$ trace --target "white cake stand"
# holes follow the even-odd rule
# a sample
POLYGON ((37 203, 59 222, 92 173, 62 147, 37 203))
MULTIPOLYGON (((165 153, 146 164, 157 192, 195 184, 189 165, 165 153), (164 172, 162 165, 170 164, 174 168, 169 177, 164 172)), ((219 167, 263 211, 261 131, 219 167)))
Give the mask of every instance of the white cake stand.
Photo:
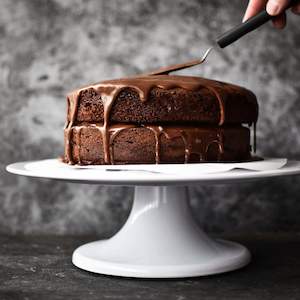
POLYGON ((95 169, 81 169, 69 167, 54 159, 34 162, 22 162, 9 165, 6 169, 12 173, 27 176, 63 180, 81 183, 94 183, 104 185, 118 185, 135 186, 134 203, 128 220, 119 232, 109 239, 92 242, 81 246, 74 251, 72 261, 78 268, 93 272, 103 274, 132 277, 151 278, 177 278, 207 275, 230 271, 243 267, 250 262, 250 252, 243 246, 233 242, 211 239, 199 228, 193 219, 189 205, 186 185, 217 184, 233 183, 238 185, 242 182, 282 176, 300 174, 300 161, 289 161, 284 167, 277 169, 260 171, 238 170, 226 171, 225 164, 220 164, 220 168, 213 173, 209 168, 205 170, 204 165, 177 165, 179 169, 173 166, 169 169, 153 166, 147 171, 137 170, 138 166, 101 166, 95 169), (106 168, 123 170, 106 170, 106 168))

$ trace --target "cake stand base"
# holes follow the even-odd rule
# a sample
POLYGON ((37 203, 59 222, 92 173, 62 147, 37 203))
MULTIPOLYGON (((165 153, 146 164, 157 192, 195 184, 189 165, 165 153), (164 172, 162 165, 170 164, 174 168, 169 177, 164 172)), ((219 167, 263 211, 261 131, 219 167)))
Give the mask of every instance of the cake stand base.
POLYGON ((228 241, 210 239, 196 224, 191 213, 188 200, 187 188, 175 186, 135 186, 134 203, 128 220, 119 232, 109 239, 92 242, 79 247, 73 253, 72 262, 79 268, 96 273, 119 276, 149 278, 177 278, 210 275, 234 270, 242 267, 250 262, 250 253, 244 246, 228 241))

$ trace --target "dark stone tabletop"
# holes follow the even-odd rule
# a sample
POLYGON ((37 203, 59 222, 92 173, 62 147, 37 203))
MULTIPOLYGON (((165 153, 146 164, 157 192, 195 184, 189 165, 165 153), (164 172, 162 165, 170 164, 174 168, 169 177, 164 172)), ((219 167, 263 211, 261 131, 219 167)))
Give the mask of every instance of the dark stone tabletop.
POLYGON ((97 237, 51 236, 0 236, 0 299, 103 299, 170 299, 174 300, 195 299, 281 299, 300 299, 300 235, 294 234, 269 234, 267 235, 241 236, 225 237, 242 243, 248 247, 252 253, 253 257, 251 264, 240 270, 219 275, 185 279, 158 280, 122 278, 99 275, 80 270, 71 264, 71 252, 80 244, 97 239, 97 237))

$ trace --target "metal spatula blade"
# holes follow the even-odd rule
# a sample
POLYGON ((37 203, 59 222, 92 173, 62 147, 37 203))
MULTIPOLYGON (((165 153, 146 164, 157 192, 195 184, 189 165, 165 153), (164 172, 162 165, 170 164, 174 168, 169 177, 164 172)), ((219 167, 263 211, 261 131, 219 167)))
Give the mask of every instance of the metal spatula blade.
POLYGON ((210 52, 214 47, 210 47, 210 48, 206 50, 206 51, 201 59, 197 59, 181 64, 177 64, 166 67, 163 67, 148 73, 146 74, 149 75, 162 75, 167 74, 171 72, 178 71, 186 68, 191 67, 204 63, 204 62, 209 54, 210 52))

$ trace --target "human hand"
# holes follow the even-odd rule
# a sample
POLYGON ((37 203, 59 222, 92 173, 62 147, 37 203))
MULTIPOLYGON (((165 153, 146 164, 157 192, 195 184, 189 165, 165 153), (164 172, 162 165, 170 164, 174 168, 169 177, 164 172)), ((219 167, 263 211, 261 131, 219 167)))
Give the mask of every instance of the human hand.
MULTIPOLYGON (((276 16, 276 17, 272 19, 273 24, 275 28, 281 29, 285 27, 286 23, 286 19, 285 8, 289 5, 290 1, 291 0, 249 0, 248 6, 244 16, 243 21, 245 21, 258 13, 262 10, 266 8, 268 14, 272 16, 276 16)), ((299 3, 298 3, 292 7, 292 12, 296 14, 300 14, 300 0, 299 3)))

